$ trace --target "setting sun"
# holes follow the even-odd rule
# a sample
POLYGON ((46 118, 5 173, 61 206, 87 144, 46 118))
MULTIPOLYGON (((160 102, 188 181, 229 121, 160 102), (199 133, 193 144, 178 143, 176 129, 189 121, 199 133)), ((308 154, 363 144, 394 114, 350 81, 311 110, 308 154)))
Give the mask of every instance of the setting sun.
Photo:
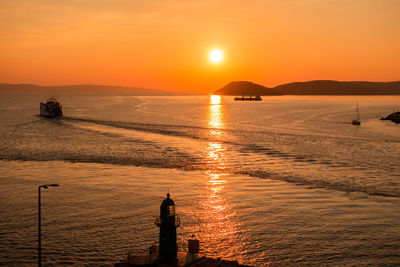
POLYGON ((216 63, 221 62, 223 58, 223 54, 221 50, 212 50, 209 57, 211 62, 216 63))

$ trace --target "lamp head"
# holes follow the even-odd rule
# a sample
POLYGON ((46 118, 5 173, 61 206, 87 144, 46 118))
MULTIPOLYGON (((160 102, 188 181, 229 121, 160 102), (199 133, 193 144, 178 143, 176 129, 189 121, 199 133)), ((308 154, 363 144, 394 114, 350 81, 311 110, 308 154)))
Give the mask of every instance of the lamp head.
POLYGON ((48 189, 49 186, 54 187, 56 187, 60 185, 58 184, 47 184, 39 186, 46 189, 48 189))

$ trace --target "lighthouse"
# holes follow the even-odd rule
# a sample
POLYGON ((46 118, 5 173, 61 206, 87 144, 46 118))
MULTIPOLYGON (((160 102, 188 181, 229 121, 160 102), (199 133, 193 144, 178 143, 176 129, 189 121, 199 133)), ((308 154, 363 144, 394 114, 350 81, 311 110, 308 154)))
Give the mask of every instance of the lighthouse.
POLYGON ((162 201, 160 208, 160 217, 156 221, 156 225, 160 228, 159 243, 159 257, 160 261, 167 263, 172 263, 177 261, 177 238, 176 229, 180 224, 179 218, 175 213, 175 205, 174 201, 170 198, 170 194, 168 192, 167 198, 162 201))
POLYGON ((160 216, 156 216, 155 223, 160 229, 158 253, 158 258, 157 255, 157 248, 154 246, 150 246, 150 255, 134 255, 128 254, 126 261, 121 261, 115 264, 114 267, 139 266, 217 266, 236 267, 240 266, 247 267, 251 267, 249 266, 240 264, 236 261, 221 260, 221 258, 215 259, 199 255, 199 240, 193 235, 188 241, 188 253, 180 252, 178 258, 177 235, 176 229, 180 226, 180 217, 175 212, 175 204, 168 192, 167 198, 162 201, 160 208, 160 216))

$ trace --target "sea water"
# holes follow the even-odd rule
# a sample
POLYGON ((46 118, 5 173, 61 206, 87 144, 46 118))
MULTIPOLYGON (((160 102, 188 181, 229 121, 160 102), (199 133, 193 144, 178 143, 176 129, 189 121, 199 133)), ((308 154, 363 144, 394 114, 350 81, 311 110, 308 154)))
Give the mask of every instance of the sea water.
POLYGON ((108 265, 125 258, 129 251, 134 254, 146 254, 150 246, 158 242, 158 228, 154 223, 162 200, 170 193, 181 219, 178 235, 179 250, 187 251, 187 240, 194 234, 200 241, 201 253, 207 256, 234 260, 255 266, 310 265, 400 265, 400 125, 378 119, 397 110, 400 103, 399 96, 282 96, 266 97, 260 102, 235 102, 232 97, 222 97, 221 101, 210 100, 209 96, 162 97, 112 96, 59 96, 64 115, 62 119, 38 118, 40 95, 1 95, 0 102, 0 263, 8 265, 34 265, 37 259, 37 186, 57 182, 60 186, 42 190, 42 230, 43 264, 108 265), (355 105, 358 100, 362 124, 356 127, 350 123, 356 116, 355 105))

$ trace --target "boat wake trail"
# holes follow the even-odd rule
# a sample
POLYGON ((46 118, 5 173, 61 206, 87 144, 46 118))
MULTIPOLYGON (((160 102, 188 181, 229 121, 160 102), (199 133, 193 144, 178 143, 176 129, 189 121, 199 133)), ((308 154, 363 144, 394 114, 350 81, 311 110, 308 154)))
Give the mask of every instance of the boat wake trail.
POLYGON ((259 138, 252 137, 260 134, 247 131, 219 129, 204 127, 180 125, 152 124, 117 121, 111 121, 70 117, 64 117, 55 122, 51 120, 41 120, 19 124, 17 132, 10 132, 8 138, 3 138, 0 142, 0 160, 51 161, 57 160, 72 162, 107 164, 150 167, 155 168, 174 168, 186 170, 196 170, 243 175, 265 179, 283 180, 292 183, 315 187, 339 190, 346 192, 360 192, 370 195, 377 195, 391 197, 400 197, 400 191, 399 176, 394 175, 377 184, 374 179, 378 178, 371 174, 366 178, 366 172, 372 172, 373 166, 356 165, 349 162, 342 162, 315 158, 302 154, 290 153, 279 148, 273 141, 269 141, 265 136, 273 140, 277 138, 270 133, 259 138), (264 141, 259 143, 258 138, 264 141))

